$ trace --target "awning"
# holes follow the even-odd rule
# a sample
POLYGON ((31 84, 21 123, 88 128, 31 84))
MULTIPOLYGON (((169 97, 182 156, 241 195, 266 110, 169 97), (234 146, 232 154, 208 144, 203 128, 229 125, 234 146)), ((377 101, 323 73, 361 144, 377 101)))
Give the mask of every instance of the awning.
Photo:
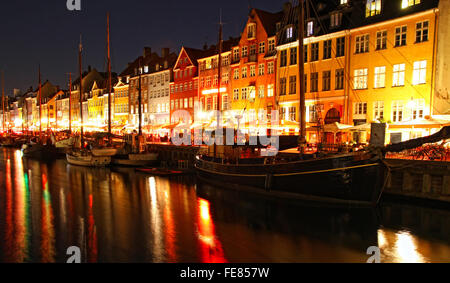
POLYGON ((412 128, 439 128, 450 125, 450 119, 430 118, 421 118, 423 119, 418 119, 406 121, 399 122, 391 124, 389 124, 389 128, 397 129, 412 128))
POLYGON ((342 131, 348 129, 352 128, 354 126, 342 124, 337 122, 333 122, 335 123, 329 124, 324 125, 324 131, 327 132, 333 132, 333 133, 342 131))

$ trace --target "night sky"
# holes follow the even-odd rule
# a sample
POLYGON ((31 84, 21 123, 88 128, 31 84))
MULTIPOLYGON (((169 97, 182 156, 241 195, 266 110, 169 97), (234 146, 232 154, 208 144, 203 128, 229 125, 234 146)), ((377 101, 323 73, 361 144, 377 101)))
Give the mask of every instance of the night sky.
POLYGON ((224 40, 231 36, 237 36, 242 32, 249 10, 249 2, 252 7, 274 12, 281 10, 285 0, 166 0, 159 1, 147 0, 82 0, 82 11, 67 11, 66 0, 21 0, 19 1, 2 1, 0 8, 0 67, 5 73, 5 91, 11 95, 13 88, 19 88, 23 92, 31 86, 35 88, 38 84, 38 65, 41 65, 42 81, 48 80, 66 90, 68 77, 66 73, 70 72, 78 74, 77 48, 80 34, 82 34, 84 47, 83 64, 84 70, 90 65, 100 71, 106 71, 106 11, 111 12, 111 37, 112 71, 119 73, 132 61, 143 52, 143 47, 148 46, 160 54, 162 47, 170 47, 172 51, 179 51, 182 45, 201 49, 205 43, 216 44, 220 9, 222 9, 224 28, 224 40))

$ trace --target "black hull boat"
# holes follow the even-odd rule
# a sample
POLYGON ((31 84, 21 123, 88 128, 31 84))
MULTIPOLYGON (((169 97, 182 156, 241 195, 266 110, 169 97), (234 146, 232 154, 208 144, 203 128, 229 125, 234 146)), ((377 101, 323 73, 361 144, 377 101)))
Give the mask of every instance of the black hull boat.
POLYGON ((49 145, 31 144, 25 144, 22 148, 22 152, 24 157, 27 158, 43 160, 54 160, 60 158, 61 158, 61 154, 58 150, 58 149, 53 146, 49 145))
POLYGON ((380 158, 376 154, 360 153, 350 153, 331 157, 274 164, 222 164, 222 162, 215 162, 209 157, 198 157, 195 166, 199 178, 204 181, 229 188, 240 190, 248 190, 277 197, 305 199, 305 200, 354 205, 376 205, 381 195, 384 184, 386 170, 380 158))

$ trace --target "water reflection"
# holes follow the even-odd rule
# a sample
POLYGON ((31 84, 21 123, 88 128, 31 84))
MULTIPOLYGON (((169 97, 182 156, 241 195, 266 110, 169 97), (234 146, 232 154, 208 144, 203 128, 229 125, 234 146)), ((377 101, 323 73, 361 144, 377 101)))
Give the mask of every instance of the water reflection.
POLYGON ((440 210, 399 205, 385 204, 378 210, 328 207, 267 199, 232 191, 220 190, 205 184, 196 184, 194 178, 160 178, 137 173, 132 169, 92 169, 70 166, 61 160, 48 164, 22 158, 20 151, 0 150, 0 251, 0 262, 63 262, 67 261, 66 250, 69 246, 80 246, 84 262, 366 262, 366 249, 377 244, 381 249, 383 262, 444 262, 450 260, 450 212, 440 210))

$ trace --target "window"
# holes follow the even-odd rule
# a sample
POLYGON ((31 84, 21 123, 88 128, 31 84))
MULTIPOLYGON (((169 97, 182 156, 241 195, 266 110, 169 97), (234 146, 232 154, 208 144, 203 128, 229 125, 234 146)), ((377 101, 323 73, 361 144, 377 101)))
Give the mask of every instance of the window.
POLYGON ((229 109, 228 96, 229 95, 223 95, 222 98, 222 110, 227 110, 229 109))
POLYGON ((374 104, 374 119, 377 120, 383 120, 384 118, 384 101, 375 101, 374 104))
POLYGON ((413 85, 424 84, 426 83, 426 75, 427 61, 425 60, 423 61, 418 61, 414 62, 413 79, 413 85))
POLYGON ((288 27, 286 30, 286 35, 287 39, 292 39, 293 35, 293 27, 288 27))
POLYGON ((403 120, 403 102, 401 101, 393 101, 392 106, 392 121, 395 122, 399 122, 403 120))
POLYGON ((213 86, 217 86, 218 84, 218 75, 215 75, 214 78, 213 82, 213 86))
POLYGON ((239 60, 239 48, 235 48, 234 50, 233 48, 233 61, 235 62, 239 60))
POLYGON ((252 45, 250 47, 250 55, 256 55, 256 44, 252 45))
POLYGON ((366 17, 370 17, 372 16, 379 15, 381 12, 381 0, 367 0, 366 9, 366 17))
POLYGON ((239 79, 239 69, 234 69, 233 73, 233 77, 235 80, 239 79))
POLYGON ((280 53, 280 67, 285 67, 287 64, 287 50, 282 50, 280 53))
POLYGON ((222 66, 228 66, 229 64, 229 56, 223 56, 222 66))
POLYGON ((274 93, 274 89, 273 84, 269 84, 268 87, 267 93, 267 97, 273 97, 274 93))
POLYGON ((262 85, 258 87, 258 97, 260 98, 264 98, 265 94, 264 93, 264 89, 265 89, 264 85, 262 85))
POLYGON ((248 98, 248 90, 247 88, 243 88, 241 89, 242 99, 245 100, 248 98))
POLYGON ((274 72, 274 62, 268 62, 268 68, 267 73, 269 74, 273 74, 274 72))
POLYGON ((341 25, 342 15, 342 13, 338 12, 337 13, 333 13, 331 14, 330 25, 331 28, 338 27, 341 25))
POLYGON ((233 99, 235 100, 239 100, 239 89, 237 88, 236 87, 233 91, 233 99))
POLYGON ((297 88, 296 90, 297 77, 295 76, 290 76, 289 81, 289 94, 296 94, 297 88))
POLYGON ((269 52, 273 52, 275 49, 275 39, 269 39, 268 42, 268 50, 269 52))
POLYGON ((331 58, 331 46, 332 42, 331 40, 327 40, 323 42, 323 48, 324 46, 323 55, 323 59, 327 59, 331 58))
POLYGON ((297 63, 297 48, 295 47, 290 49, 290 65, 296 65, 297 63))
POLYGON ((404 9, 421 3, 421 0, 402 0, 402 8, 404 9))
POLYGON ((368 71, 368 69, 366 68, 364 69, 358 69, 354 71, 354 88, 357 89, 367 89, 368 71))
POLYGON ((212 109, 212 98, 210 97, 209 96, 206 100, 206 110, 209 111, 212 109))
POLYGON ((242 78, 247 78, 247 67, 243 67, 242 70, 242 78))
POLYGON ((425 103, 424 99, 417 99, 411 101, 411 113, 412 117, 410 117, 414 120, 416 119, 420 119, 424 118, 424 115, 425 103))
POLYGON ((256 75, 256 65, 251 65, 250 68, 250 77, 255 77, 256 75))
POLYGON ((253 24, 249 24, 247 28, 247 38, 252 39, 250 38, 255 38, 256 34, 256 24, 252 23, 253 24))
POLYGON ((311 73, 310 80, 311 80, 310 87, 310 92, 317 92, 318 90, 318 74, 316 71, 315 73, 311 73))
POLYGON ((247 57, 248 53, 248 48, 249 47, 245 46, 243 47, 242 48, 242 57, 247 57))
POLYGON ((259 45, 259 52, 260 54, 264 54, 265 52, 265 42, 260 42, 259 45))
POLYGON ((280 96, 282 96, 286 95, 286 78, 280 78, 280 96))
POLYGON ((393 86, 396 87, 400 86, 404 86, 405 78, 405 64, 397 64, 393 66, 393 86))
POLYGON ((294 106, 290 107, 289 108, 289 120, 292 121, 296 121, 296 107, 294 106))
POLYGON ((406 45, 407 31, 407 26, 403 26, 399 27, 396 27, 395 32, 395 46, 397 47, 406 45))
POLYGON ((416 43, 418 43, 428 41, 428 33, 429 23, 428 21, 424 21, 416 24, 416 43))
POLYGON ((357 54, 362 53, 369 52, 369 34, 365 34, 367 35, 357 36, 356 38, 356 42, 355 53, 357 54))
POLYGON ((380 67, 375 67, 375 77, 374 88, 384 88, 385 86, 386 71, 386 67, 384 66, 380 67))
POLYGON ((328 91, 330 90, 331 78, 331 71, 324 71, 322 75, 322 90, 324 91, 328 91))
POLYGON ((316 61, 318 60, 319 48, 319 43, 312 43, 311 46, 311 58, 310 60, 311 62, 316 61))
POLYGON ((335 72, 336 77, 335 88, 336 90, 340 90, 344 88, 343 83, 344 85, 344 69, 337 69, 335 72))
POLYGON ((264 75, 265 68, 265 64, 263 63, 261 64, 259 64, 258 69, 258 75, 260 76, 264 75))
POLYGON ((307 36, 312 36, 314 33, 314 25, 313 21, 309 21, 307 24, 307 36))
POLYGON ((386 49, 387 45, 387 31, 379 31, 381 32, 377 32, 377 45, 376 50, 381 50, 386 49))
POLYGON ((340 4, 343 5, 348 3, 348 0, 340 0, 340 4))
POLYGON ((355 103, 354 110, 354 114, 357 115, 366 115, 367 113, 367 103, 365 102, 357 102, 359 103, 355 103))

